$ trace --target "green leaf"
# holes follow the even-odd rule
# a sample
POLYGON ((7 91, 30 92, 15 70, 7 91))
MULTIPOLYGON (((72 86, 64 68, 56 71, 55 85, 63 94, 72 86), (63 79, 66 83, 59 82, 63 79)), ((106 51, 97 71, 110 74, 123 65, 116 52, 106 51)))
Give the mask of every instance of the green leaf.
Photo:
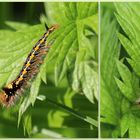
POLYGON ((121 77, 122 77, 123 82, 129 87, 131 87, 131 82, 132 76, 130 71, 124 64, 119 61, 117 61, 117 67, 121 77))
POLYGON ((139 138, 140 136, 140 126, 139 128, 140 124, 140 119, 132 114, 131 114, 130 118, 132 119, 129 119, 130 124, 129 125, 129 137, 132 138, 139 138))
POLYGON ((98 70, 97 64, 90 62, 83 62, 85 63, 80 62, 82 63, 76 66, 80 66, 75 68, 73 76, 73 82, 72 86, 75 91, 78 92, 82 92, 88 99, 90 101, 93 103, 94 101, 94 96, 97 98, 95 99, 98 99, 98 76, 97 72, 94 72, 98 70), (93 95, 94 92, 94 95, 93 95))
MULTIPOLYGON (((98 22, 97 7, 97 3, 47 3, 45 7, 46 7, 47 14, 49 18, 48 18, 52 23, 56 22, 60 24, 60 29, 58 29, 58 32, 54 33, 52 37, 58 36, 55 41, 51 50, 50 49, 49 58, 48 62, 49 61, 54 58, 58 58, 57 59, 54 65, 55 69, 55 85, 59 85, 63 78, 67 75, 69 75, 68 77, 69 84, 70 82, 72 86, 74 91, 79 92, 79 89, 83 89, 80 92, 83 92, 88 99, 93 103, 94 101, 94 95, 97 98, 98 91, 97 90, 98 83, 97 68, 97 62, 98 60, 95 55, 95 50, 97 50, 97 38, 96 38, 95 42, 90 43, 92 39, 90 39, 87 35, 86 37, 85 31, 90 31, 91 33, 91 37, 97 37, 98 31, 98 22), (79 78, 79 72, 81 76, 84 72, 84 76, 79 78), (91 79, 95 79, 89 84, 88 84, 91 79), (80 83, 76 83, 77 80, 80 83), (83 65, 84 67, 82 71, 82 69, 83 65), (58 12, 59 10, 59 14, 58 16, 58 12), (89 65, 91 64, 92 66, 89 65), (91 77, 88 76, 90 75, 91 77)), ((51 41, 51 37, 49 38, 51 41)))
POLYGON ((139 117, 139 109, 134 109, 135 107, 136 101, 139 97, 140 96, 139 91, 140 91, 139 84, 139 74, 140 76, 139 69, 139 58, 140 52, 139 45, 140 47, 139 41, 140 41, 139 37, 140 37, 139 33, 140 17, 138 16, 140 11, 139 7, 139 4, 133 3, 115 3, 115 5, 117 12, 116 17, 118 21, 124 32, 125 33, 119 33, 118 36, 122 45, 127 53, 129 58, 127 58, 127 63, 125 60, 123 63, 118 61, 117 64, 118 69, 120 76, 121 77, 116 78, 116 80, 117 84, 125 98, 123 98, 121 110, 122 112, 121 125, 120 123, 121 129, 121 137, 124 137, 128 135, 128 137, 133 138, 138 138, 140 133, 139 132, 139 125, 140 121, 138 115, 139 117), (127 135, 125 134, 128 133, 127 135))
POLYGON ((31 115, 26 115, 24 119, 24 126, 23 124, 24 128, 24 133, 27 132, 30 137, 32 130, 32 122, 31 115))
POLYGON ((110 9, 103 8, 102 12, 101 37, 101 121, 103 122, 101 125, 102 129, 102 137, 120 137, 124 138, 127 137, 134 138, 138 138, 140 133, 139 132, 139 122, 140 124, 139 115, 139 107, 135 107, 137 98, 138 100, 140 95, 139 79, 140 71, 139 66, 140 68, 139 61, 140 52, 139 45, 140 37, 139 33, 140 19, 139 14, 140 10, 139 8, 139 4, 133 3, 115 3, 115 8, 116 10, 115 15, 110 13, 113 13, 114 11, 110 9), (116 25, 115 16, 116 18, 121 27, 121 31, 116 25), (121 45, 117 44, 119 38, 121 45), (122 33, 116 33, 117 31, 122 33))
POLYGON ((117 67, 123 81, 123 82, 117 78, 115 78, 117 84, 124 96, 130 100, 131 101, 135 101, 136 99, 135 95, 135 91, 133 91, 132 82, 132 77, 131 73, 127 67, 123 64, 121 62, 117 61, 117 67))
POLYGON ((123 98, 122 100, 121 109, 122 114, 124 114, 130 110, 131 104, 127 98, 123 98))
POLYGON ((129 122, 131 118, 129 114, 126 114, 122 117, 121 122, 121 137, 123 137, 125 133, 126 133, 129 128, 129 122))
MULTIPOLYGON (((113 12, 108 11, 101 15, 102 20, 101 27, 101 53, 100 57, 101 65, 101 69, 100 88, 100 92, 101 114, 101 122, 103 122, 103 124, 106 124, 115 126, 119 124, 120 109, 121 103, 121 98, 122 98, 121 94, 118 89, 117 85, 116 85, 114 76, 118 77, 118 75, 116 61, 119 57, 119 53, 120 49, 119 48, 119 44, 116 31, 118 29, 117 24, 115 19, 112 20, 111 17, 113 12)), ((114 134, 115 138, 117 133, 118 134, 116 127, 113 127, 110 133, 111 137, 114 130, 115 131, 114 134)))
POLYGON ((28 99, 29 97, 28 96, 26 97, 25 98, 21 105, 20 106, 18 116, 18 125, 19 127, 20 123, 22 116, 25 112, 27 109, 31 104, 30 100, 28 99))
POLYGON ((132 66, 136 73, 139 75, 139 65, 140 67, 139 60, 140 51, 139 48, 139 35, 138 28, 140 23, 138 21, 140 20, 138 16, 137 16, 139 12, 138 5, 131 3, 125 3, 124 5, 118 4, 116 4, 116 8, 118 13, 117 18, 119 23, 127 35, 128 35, 129 39, 126 39, 128 38, 122 35, 119 35, 120 41, 121 41, 124 48, 125 48, 132 60, 133 61, 129 61, 131 66, 132 66), (125 13, 127 13, 127 17, 126 19, 126 14, 119 14, 123 12, 122 11, 125 13), (133 17, 132 20, 130 20, 128 19, 132 17, 133 17), (121 7, 125 7, 124 9, 121 7))
POLYGON ((30 90, 30 95, 29 99, 32 104, 33 106, 35 102, 38 94, 40 85, 41 83, 40 74, 38 74, 36 78, 33 82, 30 90))
MULTIPOLYGON (((65 24, 66 23, 71 22, 73 20, 80 19, 84 19, 85 17, 89 17, 97 13, 98 9, 98 4, 96 3, 88 3, 90 2, 84 3, 81 2, 77 3, 70 2, 68 3, 61 3, 57 2, 59 3, 45 3, 46 15, 47 13, 49 21, 59 23, 61 25, 65 24), (59 12, 59 16, 58 14, 59 12)), ((96 27, 98 28, 97 25, 96 27)), ((93 22, 95 22, 94 20, 93 22)), ((94 27, 95 29, 95 26, 94 27)))
MULTIPOLYGON (((47 77, 46 79, 47 75, 46 71, 47 67, 47 63, 45 63, 41 66, 40 70, 41 78, 43 81, 44 82, 47 84, 47 77)), ((45 59, 44 61, 46 62, 48 60, 45 59)))

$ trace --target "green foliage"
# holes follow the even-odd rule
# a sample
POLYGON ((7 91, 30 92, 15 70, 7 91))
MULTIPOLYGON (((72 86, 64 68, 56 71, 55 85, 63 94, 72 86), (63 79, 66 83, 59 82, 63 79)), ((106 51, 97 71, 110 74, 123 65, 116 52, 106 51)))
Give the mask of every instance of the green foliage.
POLYGON ((101 81, 100 85, 101 93, 100 99, 101 105, 101 121, 103 122, 101 126, 102 137, 115 137, 117 129, 118 129, 116 125, 119 124, 120 108, 119 108, 121 105, 121 95, 119 91, 118 90, 114 77, 118 75, 116 63, 116 59, 120 58, 119 57, 119 52, 120 50, 118 46, 119 46, 119 43, 116 32, 117 28, 116 20, 111 20, 111 16, 110 12, 107 12, 104 14, 103 15, 104 11, 102 7, 102 14, 101 19, 102 17, 101 30, 101 57, 101 81), (107 126, 109 130, 105 131, 105 130, 107 126), (108 124, 108 126, 105 125, 108 124))
MULTIPOLYGON (((113 61, 114 65, 113 67, 106 62, 104 64, 108 69, 109 78, 111 73, 111 79, 117 83, 112 83, 110 87, 110 91, 105 90, 107 85, 101 87, 101 108, 104 108, 101 110, 102 120, 102 133, 102 137, 120 137, 139 138, 140 136, 139 128, 140 118, 140 109, 138 104, 137 106, 137 102, 139 102, 140 91, 139 82, 139 54, 140 50, 139 37, 139 31, 140 19, 139 15, 140 9, 138 3, 115 3, 115 8, 116 10, 115 15, 112 16, 116 24, 118 22, 121 28, 116 28, 114 32, 111 21, 108 26, 111 27, 108 36, 113 39, 107 40, 107 39, 103 42, 102 49, 104 47, 106 52, 110 48, 103 44, 110 42, 110 47, 112 51, 105 56, 110 58, 110 63, 113 64, 111 61, 113 61), (121 46, 121 50, 119 44, 111 43, 119 39, 121 46), (117 58, 113 53, 116 47, 117 51, 116 50, 117 58), (102 107, 106 102, 108 102, 106 108, 102 107), (110 73, 111 69, 114 71, 110 73), (105 131, 106 127, 108 130, 105 131), (117 22, 115 19, 116 16, 117 22), (115 32, 115 36, 113 35, 115 32)), ((102 78, 106 74, 101 73, 102 78)), ((104 66, 101 72, 105 70, 104 66)), ((105 18, 105 15, 102 17, 105 18)), ((109 80, 107 77, 107 81, 109 80)))
MULTIPOLYGON (((1 112, 0 119, 5 119, 3 126, 7 120, 4 115, 5 113, 14 113, 13 120, 11 120, 11 114, 9 120, 14 123, 14 128, 18 124, 21 135, 18 136, 22 138, 24 133, 26 137, 49 137, 53 138, 68 137, 97 137, 97 108, 98 78, 97 74, 98 70, 98 51, 97 47, 98 33, 98 24, 97 3, 45 3, 45 8, 47 17, 43 16, 41 18, 42 24, 32 26, 28 24, 5 21, 6 25, 13 30, 0 30, 0 87, 1 87, 15 79, 21 68, 27 56, 34 45, 40 38, 43 34, 45 30, 43 21, 47 21, 48 25, 57 24, 61 25, 54 33, 49 36, 48 42, 53 42, 53 44, 48 55, 45 59, 45 63, 41 67, 40 73, 38 75, 32 83, 30 89, 26 90, 26 94, 20 100, 11 110, 3 108, 1 112), (21 124, 23 125, 24 132, 23 134, 21 124), (18 111, 18 117, 16 116, 18 111)), ((13 134, 5 135, 4 136, 0 128, 0 137, 18 137, 15 130, 13 134)))
POLYGON ((56 40, 51 51, 50 50, 49 56, 56 57, 57 57, 57 60, 55 64, 55 82, 57 86, 60 81, 61 81, 66 74, 67 74, 68 78, 70 84, 72 84, 72 88, 77 92, 81 92, 92 102, 94 101, 94 97, 93 93, 97 96, 98 77, 97 72, 98 71, 97 64, 97 57, 95 53, 97 49, 98 19, 97 8, 97 3, 85 3, 87 4, 81 3, 46 3, 46 9, 49 8, 47 14, 49 18, 49 21, 52 21, 57 23, 60 24, 60 30, 55 34, 59 34, 59 36, 56 40), (92 42, 94 38, 95 42, 93 47, 92 42), (90 31, 90 35, 86 34, 88 30, 89 33, 90 31))

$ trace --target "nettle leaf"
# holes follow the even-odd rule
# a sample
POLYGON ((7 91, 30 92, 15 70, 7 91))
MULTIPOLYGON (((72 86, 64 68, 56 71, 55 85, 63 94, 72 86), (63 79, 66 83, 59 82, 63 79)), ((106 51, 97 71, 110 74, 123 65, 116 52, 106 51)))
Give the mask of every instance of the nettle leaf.
POLYGON ((117 78, 116 79, 117 84, 121 91, 124 95, 125 97, 131 101, 134 101, 135 99, 135 95, 134 97, 135 94, 133 90, 131 82, 132 82, 132 77, 131 73, 127 67, 123 64, 121 62, 117 61, 117 64, 118 70, 120 74, 123 81, 123 82, 117 78))
POLYGON ((98 79, 98 74, 94 71, 97 71, 98 67, 97 68, 97 64, 95 64, 91 62, 92 63, 88 62, 82 62, 84 63, 80 63, 80 65, 77 65, 79 66, 75 68, 74 73, 73 82, 72 86, 74 90, 78 92, 77 89, 79 89, 80 86, 82 87, 83 91, 82 91, 88 99, 89 100, 93 103, 94 99, 94 97, 95 95, 96 99, 98 99, 98 83, 95 82, 98 82, 94 79, 98 79), (93 97, 93 92, 94 94, 94 95, 93 97), (81 85, 79 85, 80 83, 81 85))
POLYGON ((134 72, 132 74, 130 71, 127 66, 122 63, 118 61, 117 60, 117 64, 118 70, 120 74, 123 81, 123 82, 117 78, 116 79, 117 84, 124 96, 131 102, 135 102, 136 100, 139 96, 139 79, 134 72))
POLYGON ((30 95, 29 99, 32 104, 33 106, 35 102, 39 91, 39 89, 41 82, 41 78, 40 73, 39 73, 36 78, 33 82, 30 90, 30 95))
POLYGON ((121 111, 121 106, 122 96, 118 88, 114 77, 118 77, 117 67, 116 62, 117 59, 119 59, 120 48, 119 47, 119 41, 118 39, 116 30, 118 29, 117 23, 115 19, 112 19, 112 15, 110 11, 106 12, 105 13, 103 9, 101 16, 102 21, 101 24, 101 51, 100 55, 101 65, 101 69, 100 88, 100 95, 101 117, 102 126, 101 124, 102 132, 102 137, 116 137, 120 136, 119 126, 121 111), (106 133, 107 125, 109 129, 110 127, 110 131, 107 131, 106 133), (105 135, 103 135, 105 131, 105 135))
POLYGON ((119 13, 116 16, 119 23, 124 31, 128 37, 125 36, 121 34, 119 34, 119 38, 123 46, 129 55, 131 59, 131 60, 128 61, 132 67, 136 74, 140 75, 140 57, 139 59, 140 53, 140 48, 139 50, 140 42, 139 28, 140 22, 139 23, 140 19, 139 12, 140 9, 138 8, 139 4, 130 3, 126 3, 124 4, 116 4, 117 13, 119 13), (121 8, 124 7, 126 8, 121 8), (123 11, 123 15, 122 13, 123 11), (131 21, 130 19, 131 17, 131 21))
POLYGON ((126 133, 129 128, 130 120, 131 119, 130 116, 131 118, 130 114, 127 114, 123 116, 121 120, 121 137, 123 137, 125 133, 126 133))
POLYGON ((139 128, 140 122, 140 118, 136 116, 131 113, 127 113, 129 114, 126 114, 122 117, 121 122, 121 136, 123 137, 126 132, 128 131, 129 133, 129 137, 132 138, 139 138, 140 136, 140 132, 139 128))
MULTIPOLYGON (((58 36, 56 39, 52 49, 50 50, 48 62, 50 62, 49 60, 54 59, 52 58, 57 58, 55 64, 54 63, 55 71, 55 84, 58 85, 65 76, 68 75, 68 79, 71 84, 74 91, 84 93, 87 98, 92 102, 94 102, 94 97, 95 95, 97 99, 97 87, 98 83, 97 68, 97 62, 98 58, 95 54, 95 50, 97 50, 97 46, 98 22, 98 16, 97 11, 98 13, 97 3, 47 3, 45 6, 49 21, 53 23, 54 22, 60 24, 60 27, 57 32, 52 35, 52 37, 58 36), (88 84, 91 79, 95 79, 90 84, 88 84), (90 40, 92 40, 95 39, 94 43, 90 40), (83 75, 80 78, 79 75, 83 75), (91 76, 89 80, 89 75, 91 76), (87 68, 86 70, 84 69, 87 68)), ((50 39, 51 41, 51 36, 50 39)))
POLYGON ((139 45, 140 37, 139 32, 140 32, 139 28, 140 24, 140 18, 139 14, 140 10, 139 6, 140 6, 138 3, 117 3, 115 4, 117 11, 116 17, 125 34, 119 33, 118 36, 123 47, 124 47, 130 58, 126 58, 127 62, 131 65, 129 66, 127 63, 123 64, 124 62, 123 63, 118 61, 117 64, 118 69, 120 76, 120 78, 116 78, 116 81, 119 88, 121 92, 125 98, 123 99, 122 104, 121 110, 122 110, 121 126, 121 137, 124 137, 128 131, 128 137, 133 138, 139 138, 140 136, 140 120, 139 116, 140 114, 139 107, 135 107, 135 103, 138 98, 139 101, 140 91, 139 83, 140 69, 140 63, 139 59, 140 53, 140 43, 139 45), (130 71, 130 66, 131 66, 132 69, 130 71))
MULTIPOLYGON (((56 22, 60 24, 61 25, 62 25, 73 20, 80 19, 85 19, 85 17, 87 17, 89 21, 89 17, 95 15, 93 14, 97 14, 98 8, 97 3, 92 3, 88 2, 84 3, 80 2, 79 3, 73 2, 65 3, 61 3, 57 2, 59 3, 45 3, 45 7, 47 15, 48 15, 49 21, 54 22, 56 22)), ((97 22, 92 20, 93 23, 94 23, 97 22)), ((96 26, 98 29, 97 25, 96 26)), ((91 25, 93 26, 93 24, 91 25)), ((94 27, 95 29, 95 26, 94 27)))
POLYGON ((32 122, 31 115, 26 115, 25 119, 24 117, 24 123, 23 121, 24 125, 23 123, 24 129, 24 134, 27 132, 30 137, 32 130, 32 122))

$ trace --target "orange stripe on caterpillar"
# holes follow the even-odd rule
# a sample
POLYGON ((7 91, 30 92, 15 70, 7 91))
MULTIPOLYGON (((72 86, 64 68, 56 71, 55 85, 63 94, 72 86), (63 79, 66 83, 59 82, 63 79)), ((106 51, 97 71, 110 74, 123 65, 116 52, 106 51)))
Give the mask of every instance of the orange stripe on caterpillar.
POLYGON ((35 51, 39 50, 39 46, 36 46, 35 49, 35 51))
POLYGON ((26 74, 27 72, 25 68, 22 72, 22 75, 26 74))
POLYGON ((13 87, 12 83, 11 83, 6 86, 10 89, 14 88, 13 87))
POLYGON ((34 59, 34 54, 32 53, 30 57, 30 61, 33 57, 34 59))
POLYGON ((45 46, 46 40, 50 33, 54 31, 57 27, 58 29, 58 25, 55 25, 50 28, 48 28, 48 29, 41 38, 36 44, 31 51, 31 52, 28 56, 24 64, 20 73, 17 77, 16 79, 6 86, 2 88, 2 91, 0 93, 0 101, 3 105, 8 107, 11 106, 18 96, 19 95, 20 95, 27 86, 29 82, 39 71, 39 67, 43 60, 42 56, 44 56, 48 51, 51 45, 45 46))
POLYGON ((44 43, 45 39, 44 37, 40 42, 40 44, 44 43))
POLYGON ((26 67, 29 67, 30 65, 29 61, 28 63, 27 61, 26 67))

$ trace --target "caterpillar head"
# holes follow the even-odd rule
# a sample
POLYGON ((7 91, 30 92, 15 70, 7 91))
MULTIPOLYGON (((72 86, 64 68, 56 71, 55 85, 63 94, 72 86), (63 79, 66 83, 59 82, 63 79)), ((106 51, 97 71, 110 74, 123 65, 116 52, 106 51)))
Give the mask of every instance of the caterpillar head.
POLYGON ((53 27, 55 29, 59 28, 59 25, 58 24, 54 24, 53 27))
POLYGON ((48 30, 52 31, 60 27, 59 26, 58 24, 55 24, 49 28, 47 24, 45 22, 45 27, 48 32, 48 30))
POLYGON ((58 26, 60 25, 56 24, 54 25, 47 30, 50 32, 51 32, 60 27, 58 26))

